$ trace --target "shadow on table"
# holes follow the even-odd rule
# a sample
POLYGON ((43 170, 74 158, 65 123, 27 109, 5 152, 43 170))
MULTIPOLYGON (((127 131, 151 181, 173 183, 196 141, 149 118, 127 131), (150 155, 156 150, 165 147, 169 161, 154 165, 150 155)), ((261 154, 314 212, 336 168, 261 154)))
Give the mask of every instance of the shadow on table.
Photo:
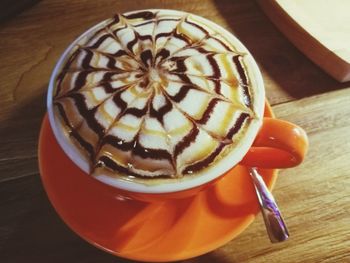
POLYGON ((18 1, 8 0, 3 0, 1 1, 0 2, 0 22, 3 22, 17 15, 26 9, 38 3, 41 0, 22 0, 18 1))
POLYGON ((223 1, 215 0, 215 4, 221 15, 223 16, 229 27, 228 29, 234 33, 243 43, 247 47, 254 57, 263 73, 266 87, 270 83, 266 80, 267 76, 275 82, 290 95, 297 99, 326 92, 335 89, 346 88, 350 83, 340 83, 333 79, 325 73, 292 45, 277 29, 264 14, 258 5, 255 1, 223 1))
POLYGON ((67 227, 58 217, 56 213, 48 201, 40 180, 39 175, 33 175, 17 180, 8 181, 0 184, 0 223, 1 227, 0 232, 0 246, 1 262, 19 262, 99 262, 103 263, 114 262, 120 262, 127 263, 132 261, 120 259, 99 250, 93 247, 81 239, 71 231, 67 227))
POLYGON ((43 86, 37 94, 31 98, 19 100, 14 99, 11 108, 5 109, 12 112, 8 115, 6 115, 6 111, 2 111, 0 126, 0 183, 12 179, 26 176, 38 173, 37 156, 37 152, 38 138, 41 124, 46 108, 45 104, 46 96, 45 91, 47 86, 43 86))

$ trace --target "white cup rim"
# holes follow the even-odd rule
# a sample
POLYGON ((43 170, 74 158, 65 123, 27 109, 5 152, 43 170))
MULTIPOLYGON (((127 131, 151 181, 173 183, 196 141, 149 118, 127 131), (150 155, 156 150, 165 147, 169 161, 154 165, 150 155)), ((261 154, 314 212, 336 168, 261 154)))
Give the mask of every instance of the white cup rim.
MULTIPOLYGON (((265 101, 265 93, 263 81, 261 73, 253 57, 244 45, 231 33, 222 27, 207 19, 193 14, 190 15, 208 24, 216 30, 222 32, 234 42, 234 46, 239 50, 247 54, 244 62, 249 63, 248 72, 251 81, 253 81, 259 94, 255 94, 259 101, 255 101, 256 112, 258 113, 260 121, 255 123, 248 131, 244 141, 240 144, 241 152, 230 158, 230 162, 219 162, 222 164, 218 170, 218 166, 204 175, 187 179, 170 179, 174 182, 168 182, 160 184, 144 184, 137 181, 131 181, 120 178, 112 178, 107 175, 102 175, 94 178, 100 181, 116 188, 132 192, 151 194, 170 193, 182 191, 197 187, 205 184, 219 177, 237 165, 243 158, 253 143, 262 123, 265 101)), ((82 158, 78 150, 73 147, 64 134, 63 130, 55 116, 53 109, 53 95, 56 78, 73 49, 81 39, 88 36, 107 23, 108 19, 95 25, 83 33, 72 42, 63 52, 55 66, 50 78, 47 96, 47 108, 49 121, 56 139, 58 143, 68 157, 82 170, 88 174, 89 172, 89 165, 87 161, 82 158)), ((181 11, 165 9, 145 9, 143 10, 135 10, 124 14, 145 11, 164 11, 175 12, 183 14, 189 14, 189 13, 181 11)))

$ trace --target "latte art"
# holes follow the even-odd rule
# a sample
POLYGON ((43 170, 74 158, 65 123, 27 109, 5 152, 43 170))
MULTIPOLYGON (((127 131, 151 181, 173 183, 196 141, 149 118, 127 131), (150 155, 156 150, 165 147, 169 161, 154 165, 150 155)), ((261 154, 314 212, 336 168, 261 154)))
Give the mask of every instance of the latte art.
POLYGON ((245 58, 248 54, 239 51, 224 33, 206 23, 204 19, 187 13, 162 10, 153 10, 117 15, 98 30, 79 41, 57 77, 54 98, 54 111, 71 143, 90 164, 90 173, 96 176, 103 175, 121 178, 131 177, 142 180, 191 177, 200 175, 221 163, 225 158, 240 151, 240 146, 253 124, 261 119, 256 109, 256 88, 247 70, 245 58))

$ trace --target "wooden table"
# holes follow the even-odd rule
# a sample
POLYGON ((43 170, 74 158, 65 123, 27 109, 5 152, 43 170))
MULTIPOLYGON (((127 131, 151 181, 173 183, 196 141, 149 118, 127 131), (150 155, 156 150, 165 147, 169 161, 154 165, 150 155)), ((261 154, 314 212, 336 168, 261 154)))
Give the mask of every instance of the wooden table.
POLYGON ((53 0, 42 1, 18 15, 0 24, 0 217, 0 262, 130 262, 105 253, 93 247, 75 235, 61 220, 51 206, 44 191, 38 172, 37 157, 38 132, 45 112, 45 95, 50 74, 59 55, 71 41, 87 28, 117 12, 147 8, 159 8, 180 9, 201 15, 218 23, 236 34, 255 57, 262 71, 268 98, 277 116, 296 123, 305 128, 310 137, 310 148, 306 161, 297 168, 281 171, 274 193, 283 212, 292 236, 288 242, 272 245, 267 238, 261 216, 239 237, 213 252, 184 262, 350 262, 350 83, 340 84, 328 76, 299 52, 269 21, 254 1, 185 0, 167 1, 146 0, 130 1, 83 1, 53 0))

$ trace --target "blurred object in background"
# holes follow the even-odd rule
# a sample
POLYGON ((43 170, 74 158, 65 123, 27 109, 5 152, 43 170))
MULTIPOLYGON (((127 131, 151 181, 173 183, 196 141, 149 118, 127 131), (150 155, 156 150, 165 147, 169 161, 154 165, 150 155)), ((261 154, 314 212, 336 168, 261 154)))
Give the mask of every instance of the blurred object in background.
POLYGON ((18 14, 24 10, 39 2, 41 0, 0 0, 0 22, 2 22, 18 14))
POLYGON ((325 0, 258 0, 258 2, 265 13, 282 33, 302 52, 326 72, 338 81, 343 82, 350 81, 350 12, 350 0, 335 0, 331 1, 325 0))

